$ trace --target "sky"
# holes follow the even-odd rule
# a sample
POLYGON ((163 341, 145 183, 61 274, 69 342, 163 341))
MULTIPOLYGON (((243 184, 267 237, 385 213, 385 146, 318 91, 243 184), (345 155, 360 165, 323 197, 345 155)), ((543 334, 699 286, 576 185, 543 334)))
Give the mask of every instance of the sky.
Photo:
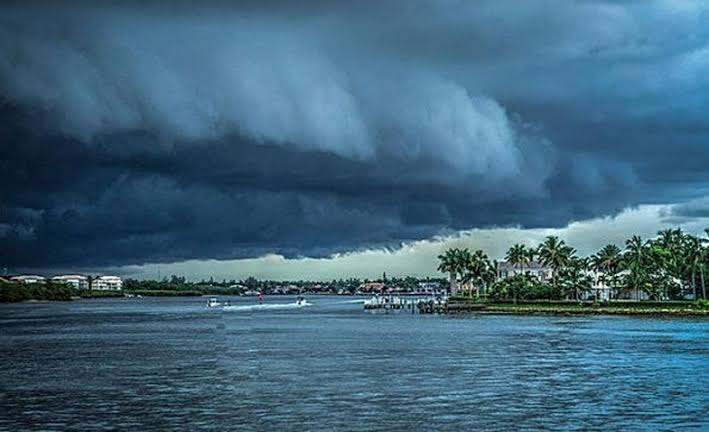
POLYGON ((310 279, 389 274, 435 275, 435 256, 450 245, 485 248, 491 256, 500 257, 513 241, 533 244, 549 233, 560 235, 585 254, 638 233, 649 237, 662 227, 679 226, 698 234, 709 224, 709 25, 709 4, 691 1, 396 1, 218 1, 203 5, 184 1, 68 2, 11 1, 0 4, 0 269, 40 273, 74 270, 117 273, 139 277, 184 273, 190 279, 258 277, 310 279))

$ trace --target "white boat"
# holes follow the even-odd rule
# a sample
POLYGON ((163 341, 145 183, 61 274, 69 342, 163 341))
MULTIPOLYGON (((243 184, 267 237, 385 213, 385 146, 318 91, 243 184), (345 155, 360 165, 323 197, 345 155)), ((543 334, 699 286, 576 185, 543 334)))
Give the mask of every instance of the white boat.
POLYGON ((217 307, 221 306, 221 304, 218 300, 217 298, 210 298, 207 303, 207 307, 217 307))

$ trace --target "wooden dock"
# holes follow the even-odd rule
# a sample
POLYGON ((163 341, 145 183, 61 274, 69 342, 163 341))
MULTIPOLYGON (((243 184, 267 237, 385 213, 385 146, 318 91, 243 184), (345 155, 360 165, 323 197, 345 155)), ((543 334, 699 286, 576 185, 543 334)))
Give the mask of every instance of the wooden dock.
POLYGON ((412 299, 394 295, 385 295, 381 296, 375 296, 368 300, 364 300, 364 310, 400 310, 409 311, 413 314, 417 313, 422 314, 445 313, 448 311, 448 302, 447 298, 436 297, 422 298, 416 298, 412 299))
POLYGON ((476 304, 465 301, 452 301, 445 297, 412 298, 405 298, 395 295, 384 295, 380 296, 373 296, 370 300, 365 300, 364 305, 364 310, 400 310, 409 311, 413 314, 417 313, 422 314, 464 313, 467 312, 482 312, 486 310, 487 306, 483 304, 476 304))

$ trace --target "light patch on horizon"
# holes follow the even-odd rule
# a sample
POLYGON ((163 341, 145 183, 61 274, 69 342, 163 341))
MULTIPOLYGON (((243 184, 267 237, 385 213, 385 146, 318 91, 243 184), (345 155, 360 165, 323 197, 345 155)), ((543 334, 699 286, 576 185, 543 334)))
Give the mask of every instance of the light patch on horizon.
POLYGON ((261 279, 284 280, 328 280, 352 277, 363 278, 379 278, 385 271, 388 276, 442 276, 436 272, 438 254, 449 247, 466 247, 470 249, 482 249, 493 259, 503 259, 508 248, 516 242, 535 247, 548 235, 558 236, 577 249, 580 255, 591 255, 608 243, 614 243, 622 247, 625 240, 633 235, 639 235, 644 238, 653 238, 659 230, 679 226, 687 232, 700 236, 709 225, 709 216, 686 220, 680 225, 671 216, 673 206, 647 205, 626 210, 616 216, 575 222, 563 228, 545 229, 500 228, 471 230, 462 232, 455 236, 412 242, 395 251, 385 250, 370 250, 337 255, 322 259, 311 258, 287 259, 278 255, 267 255, 259 258, 236 260, 191 260, 177 263, 119 267, 111 270, 127 277, 151 279, 173 275, 182 275, 191 280, 210 279, 220 280, 243 279, 251 276, 261 279))

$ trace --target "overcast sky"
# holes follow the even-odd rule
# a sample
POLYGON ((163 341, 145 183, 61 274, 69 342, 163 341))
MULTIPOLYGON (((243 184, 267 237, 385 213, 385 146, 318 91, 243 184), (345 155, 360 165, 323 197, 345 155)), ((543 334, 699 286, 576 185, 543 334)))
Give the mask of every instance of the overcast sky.
POLYGON ((649 236, 662 227, 680 225, 698 234, 709 222, 709 4, 692 1, 405 1, 272 1, 212 2, 206 7, 187 2, 3 1, 0 10, 0 265, 13 271, 49 272, 59 269, 89 269, 149 277, 176 272, 192 278, 242 276, 316 278, 394 274, 433 274, 436 254, 449 245, 481 246, 497 257, 515 240, 532 244, 549 232, 566 236, 584 253, 637 233, 649 236))

